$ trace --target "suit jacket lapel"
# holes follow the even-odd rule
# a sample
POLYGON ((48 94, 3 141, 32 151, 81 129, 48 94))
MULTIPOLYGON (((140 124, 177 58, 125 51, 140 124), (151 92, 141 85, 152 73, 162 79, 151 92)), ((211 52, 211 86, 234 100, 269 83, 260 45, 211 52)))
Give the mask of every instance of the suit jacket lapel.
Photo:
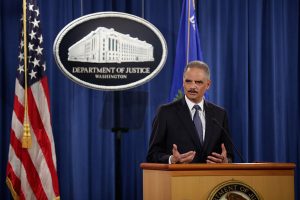
POLYGON ((211 139, 213 136, 213 129, 212 131, 213 127, 212 114, 213 111, 209 105, 205 100, 204 102, 205 118, 206 124, 205 137, 204 142, 203 149, 207 149, 208 147, 208 143, 209 145, 208 141, 212 141, 211 139))
POLYGON ((195 146, 199 147, 201 146, 198 134, 197 133, 196 129, 192 120, 190 112, 188 107, 186 103, 184 98, 183 97, 181 101, 178 105, 178 110, 177 108, 178 113, 177 113, 179 117, 184 125, 188 133, 191 137, 195 145, 195 146))

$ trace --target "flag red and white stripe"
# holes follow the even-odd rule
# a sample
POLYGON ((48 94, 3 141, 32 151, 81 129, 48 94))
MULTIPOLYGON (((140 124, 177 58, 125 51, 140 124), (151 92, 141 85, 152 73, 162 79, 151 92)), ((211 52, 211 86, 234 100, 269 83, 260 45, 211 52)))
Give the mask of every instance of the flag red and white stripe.
POLYGON ((23 29, 20 43, 19 66, 17 70, 17 76, 15 84, 14 109, 12 116, 12 122, 10 134, 10 139, 9 154, 7 168, 7 184, 10 189, 14 199, 60 199, 58 180, 56 169, 56 158, 54 142, 52 131, 50 111, 50 102, 48 84, 46 73, 46 66, 43 53, 43 39, 40 26, 40 12, 34 0, 28 0, 27 5, 26 14, 28 42, 27 48, 28 54, 27 83, 28 87, 25 90, 24 67, 24 48, 23 29), (22 148, 23 127, 25 112, 25 92, 27 92, 28 116, 27 120, 29 124, 32 143, 32 148, 22 148))

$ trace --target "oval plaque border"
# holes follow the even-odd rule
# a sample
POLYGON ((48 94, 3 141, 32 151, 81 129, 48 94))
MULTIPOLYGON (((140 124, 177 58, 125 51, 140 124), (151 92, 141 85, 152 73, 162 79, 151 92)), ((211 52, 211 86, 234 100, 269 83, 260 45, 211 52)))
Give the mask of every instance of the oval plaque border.
POLYGON ((85 15, 74 20, 67 24, 58 34, 54 42, 53 47, 53 51, 55 60, 60 70, 70 79, 74 82, 85 87, 98 90, 110 91, 114 91, 130 89, 141 85, 148 82, 156 76, 162 69, 166 61, 168 52, 167 45, 165 39, 160 31, 152 24, 148 21, 140 17, 131 14, 120 12, 114 12, 108 11, 110 12, 99 12, 85 15), (100 85, 87 82, 80 79, 69 72, 64 66, 60 58, 59 49, 61 43, 66 34, 71 30, 77 26, 81 24, 90 20, 101 18, 107 18, 109 17, 114 17, 123 18, 137 22, 147 27, 155 33, 159 40, 161 44, 162 48, 162 53, 160 61, 158 65, 153 72, 141 79, 137 81, 122 85, 112 86, 100 85))

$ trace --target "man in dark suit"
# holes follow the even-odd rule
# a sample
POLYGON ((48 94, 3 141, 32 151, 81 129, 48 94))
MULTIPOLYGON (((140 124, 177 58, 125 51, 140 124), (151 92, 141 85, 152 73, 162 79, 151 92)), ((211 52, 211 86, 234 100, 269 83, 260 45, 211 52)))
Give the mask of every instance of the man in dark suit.
POLYGON ((161 106, 153 122, 153 126, 147 158, 147 162, 166 163, 172 164, 179 163, 225 163, 232 162, 233 157, 232 148, 228 139, 228 121, 226 111, 222 108, 207 101, 203 97, 207 89, 209 89, 211 83, 209 67, 206 63, 199 61, 192 61, 185 68, 183 76, 184 97, 169 104, 161 106))

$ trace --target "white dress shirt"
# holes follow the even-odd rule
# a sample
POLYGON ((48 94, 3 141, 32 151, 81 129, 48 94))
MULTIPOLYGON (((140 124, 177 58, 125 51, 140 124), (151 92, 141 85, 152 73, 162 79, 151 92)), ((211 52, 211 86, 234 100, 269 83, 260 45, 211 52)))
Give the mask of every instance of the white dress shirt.
MULTIPOLYGON (((204 99, 202 99, 200 103, 196 104, 200 106, 201 110, 201 111, 199 110, 200 119, 202 123, 203 133, 203 142, 205 138, 205 131, 206 123, 205 116, 204 103, 204 99)), ((189 108, 191 116, 192 120, 195 112, 195 109, 192 108, 194 107, 192 106, 197 105, 191 101, 185 96, 185 99, 189 108)))

